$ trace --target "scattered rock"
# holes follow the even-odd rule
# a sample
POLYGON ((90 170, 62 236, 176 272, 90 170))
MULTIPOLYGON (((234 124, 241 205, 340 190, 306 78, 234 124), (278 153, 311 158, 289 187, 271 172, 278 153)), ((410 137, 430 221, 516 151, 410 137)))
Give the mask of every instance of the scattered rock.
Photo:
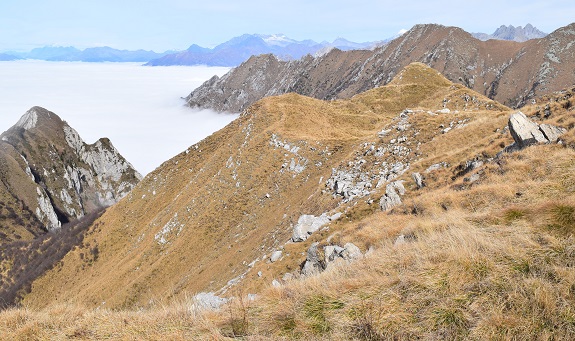
POLYGON ((333 261, 339 257, 342 257, 342 253, 345 249, 339 246, 335 245, 329 245, 324 248, 325 258, 325 262, 328 263, 333 261))
POLYGON ((307 251, 306 256, 306 260, 301 270, 302 275, 307 276, 311 276, 323 271, 326 267, 324 259, 325 257, 320 256, 320 251, 318 247, 320 243, 314 242, 307 251))
POLYGON ((407 234, 402 234, 397 237, 394 243, 394 247, 395 245, 396 247, 407 243, 408 242, 416 240, 416 238, 414 234, 413 233, 409 233, 407 234))
POLYGON ((405 237, 406 236, 402 234, 398 236, 394 243, 394 247, 395 246, 401 245, 406 243, 405 237))
POLYGON ((425 187, 425 183, 422 175, 421 174, 416 172, 417 173, 412 173, 412 177, 414 180, 418 189, 425 187))
POLYGON ((274 263, 275 262, 279 260, 282 256, 282 252, 281 250, 277 250, 272 253, 270 257, 270 262, 274 263))
POLYGON ((340 219, 343 215, 343 213, 339 212, 336 213, 329 218, 332 222, 333 221, 340 219))
POLYGON ((430 172, 438 170, 442 168, 447 168, 449 165, 445 162, 439 162, 441 163, 434 164, 428 167, 425 171, 425 173, 430 173, 430 172))
POLYGON ((380 206, 382 210, 387 211, 401 204, 401 200, 400 195, 405 195, 405 189, 403 185, 403 181, 395 181, 387 184, 385 194, 381 197, 380 202, 380 206))
POLYGON ((193 301, 193 305, 198 308, 202 309, 206 309, 215 310, 219 309, 221 305, 225 304, 228 300, 228 299, 220 297, 211 292, 200 292, 194 296, 193 301))
POLYGON ((311 215, 303 215, 299 217, 297 225, 293 229, 292 242, 301 242, 306 240, 310 235, 329 222, 330 222, 330 218, 324 213, 318 217, 311 215))
POLYGON ((541 131, 542 131, 544 135, 550 143, 554 143, 558 141, 560 136, 566 132, 566 129, 554 126, 547 124, 541 124, 539 127, 541 131))
POLYGON ((344 250, 342 251, 341 256, 344 259, 349 261, 357 259, 362 257, 363 255, 358 247, 352 243, 346 243, 344 246, 344 250))
POLYGON ((275 287, 280 287, 281 285, 281 284, 278 280, 274 279, 272 282, 272 286, 275 287))

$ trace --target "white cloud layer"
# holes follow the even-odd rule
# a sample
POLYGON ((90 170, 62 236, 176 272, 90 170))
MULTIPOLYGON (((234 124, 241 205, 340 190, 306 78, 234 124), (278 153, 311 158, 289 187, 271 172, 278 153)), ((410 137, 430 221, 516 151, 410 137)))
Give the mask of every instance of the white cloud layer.
POLYGON ((229 68, 199 66, 191 67, 145 67, 132 63, 77 63, 30 61, 12 62, 0 62, 0 130, 4 131, 16 123, 20 117, 31 107, 37 105, 54 112, 76 129, 87 143, 92 143, 101 137, 108 137, 119 151, 144 175, 148 173, 173 156, 183 151, 191 145, 223 127, 238 115, 215 113, 209 110, 195 111, 185 107, 182 99, 195 88, 214 75, 223 75, 229 68))

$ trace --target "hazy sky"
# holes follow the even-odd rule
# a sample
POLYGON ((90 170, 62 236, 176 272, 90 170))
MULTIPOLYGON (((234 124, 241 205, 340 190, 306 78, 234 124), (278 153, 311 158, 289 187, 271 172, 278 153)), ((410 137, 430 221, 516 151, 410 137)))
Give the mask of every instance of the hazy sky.
POLYGON ((332 40, 340 36, 355 41, 381 40, 392 36, 402 29, 408 29, 417 23, 435 23, 460 27, 470 32, 480 32, 491 33, 502 24, 520 26, 530 23, 547 33, 575 21, 575 1, 569 0, 472 1, 426 0, 395 1, 379 0, 256 0, 248 1, 226 0, 84 0, 0 0, 0 51, 14 50, 28 50, 35 47, 49 45, 86 47, 101 46, 128 49, 140 48, 161 51, 169 49, 184 49, 193 43, 210 47, 244 33, 283 33, 294 39, 332 40))

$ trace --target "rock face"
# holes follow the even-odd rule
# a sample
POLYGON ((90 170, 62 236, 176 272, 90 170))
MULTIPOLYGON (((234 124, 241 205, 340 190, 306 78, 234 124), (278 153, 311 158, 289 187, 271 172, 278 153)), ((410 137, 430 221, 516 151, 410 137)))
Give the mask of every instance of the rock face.
POLYGON ((341 51, 336 49, 317 57, 308 56, 296 61, 280 61, 272 55, 262 55, 251 58, 220 78, 214 77, 190 93, 187 98, 188 106, 210 108, 218 111, 239 112, 263 97, 293 92, 320 99, 328 100, 351 97, 361 92, 389 83, 404 67, 413 62, 421 62, 436 69, 452 81, 460 83, 490 98, 509 106, 517 107, 542 94, 563 89, 575 84, 575 75, 572 71, 575 65, 575 58, 573 40, 575 36, 575 23, 555 31, 544 38, 530 40, 522 43, 498 40, 481 41, 459 28, 436 25, 417 25, 407 32, 389 43, 372 51, 341 51), (500 87, 500 84, 516 84, 516 86, 500 87))
POLYGON ((53 113, 41 107, 33 107, 23 115, 15 125, 0 136, 0 166, 3 185, 0 189, 22 206, 33 212, 36 220, 43 227, 49 229, 57 228, 72 219, 79 218, 100 208, 112 205, 128 193, 141 180, 141 175, 121 156, 108 139, 103 138, 91 145, 86 144, 75 130, 53 113))
POLYGON ((552 143, 557 142, 558 138, 567 130, 547 124, 538 125, 538 124, 530 120, 520 111, 510 116, 508 123, 509 130, 518 148, 522 148, 533 144, 542 143, 552 143))

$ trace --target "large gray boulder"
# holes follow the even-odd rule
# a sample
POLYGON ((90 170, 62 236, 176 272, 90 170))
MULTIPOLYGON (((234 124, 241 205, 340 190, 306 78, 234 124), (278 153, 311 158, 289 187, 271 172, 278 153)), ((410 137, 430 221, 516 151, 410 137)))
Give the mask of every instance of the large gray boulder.
POLYGON ((518 148, 523 148, 530 145, 540 143, 552 143, 557 142, 559 136, 563 134, 566 130, 562 128, 557 127, 547 124, 538 125, 538 124, 530 120, 520 110, 516 113, 512 114, 509 119, 508 126, 515 143, 518 148))

